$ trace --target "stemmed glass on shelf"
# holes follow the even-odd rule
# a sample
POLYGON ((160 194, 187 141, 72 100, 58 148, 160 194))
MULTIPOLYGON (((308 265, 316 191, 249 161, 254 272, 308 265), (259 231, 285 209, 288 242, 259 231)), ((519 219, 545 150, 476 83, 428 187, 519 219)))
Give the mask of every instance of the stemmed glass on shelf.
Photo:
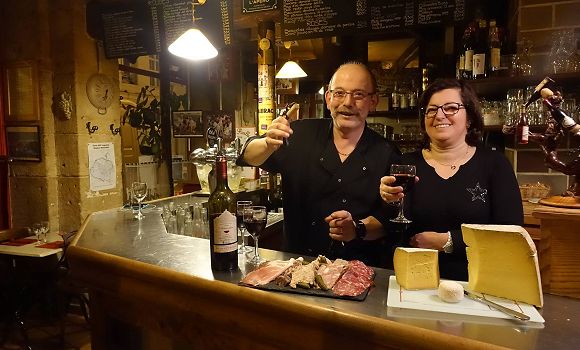
POLYGON ((245 227, 249 232, 254 240, 254 257, 250 262, 258 266, 262 261, 259 255, 259 246, 258 244, 259 238, 266 226, 267 220, 267 211, 265 206, 249 206, 244 210, 243 215, 243 219, 245 227))
MULTIPOLYGON (((414 165, 398 164, 392 164, 390 170, 390 174, 396 178, 396 180, 393 186, 399 186, 403 187, 403 193, 407 193, 413 186, 415 182, 416 168, 414 165)), ((412 221, 408 219, 404 216, 404 197, 400 199, 399 206, 399 212, 397 217, 391 220, 392 222, 399 223, 411 223, 412 221)))
POLYGON ((147 184, 143 182, 133 182, 132 185, 132 189, 133 197, 137 200, 138 204, 138 212, 136 216, 135 217, 136 219, 141 220, 144 216, 142 213, 141 203, 145 198, 147 194, 147 184))
POLYGON ((241 242, 238 247, 238 253, 241 254, 246 252, 251 249, 247 244, 247 236, 244 223, 243 216, 244 210, 253 205, 252 201, 237 201, 236 216, 239 235, 241 238, 241 242))

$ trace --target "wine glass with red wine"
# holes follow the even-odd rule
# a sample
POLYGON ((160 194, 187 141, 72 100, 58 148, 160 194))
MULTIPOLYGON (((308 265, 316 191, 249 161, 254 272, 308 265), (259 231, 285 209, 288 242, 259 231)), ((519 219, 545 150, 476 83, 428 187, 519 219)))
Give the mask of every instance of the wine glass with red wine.
POLYGON ((258 242, 261 234, 264 230, 266 226, 267 220, 267 211, 265 206, 250 206, 245 208, 243 216, 243 220, 245 227, 248 231, 254 240, 254 256, 251 262, 257 265, 262 261, 259 255, 258 246, 258 242))
MULTIPOLYGON (((415 182, 416 168, 414 165, 392 164, 390 170, 390 174, 396 178, 396 180, 393 185, 394 187, 399 186, 403 187, 403 193, 407 193, 413 187, 415 182)), ((404 216, 404 197, 400 199, 399 208, 399 212, 397 217, 391 220, 392 222, 399 223, 411 223, 412 221, 408 219, 404 216)))
POLYGON ((241 242, 238 246, 238 253, 241 254, 246 252, 251 249, 247 244, 247 238, 248 234, 246 232, 244 224, 243 217, 244 210, 248 207, 252 206, 252 201, 237 201, 237 209, 236 211, 237 225, 239 232, 239 237, 241 237, 241 242))

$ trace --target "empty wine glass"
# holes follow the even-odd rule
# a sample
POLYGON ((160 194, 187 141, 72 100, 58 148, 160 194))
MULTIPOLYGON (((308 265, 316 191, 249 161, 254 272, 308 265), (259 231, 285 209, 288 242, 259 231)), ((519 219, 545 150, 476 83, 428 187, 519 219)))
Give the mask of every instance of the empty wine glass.
POLYGON ((42 238, 43 230, 42 223, 38 222, 39 223, 34 223, 31 228, 32 233, 34 234, 37 240, 37 243, 40 244, 42 243, 42 238))
MULTIPOLYGON (((415 182, 416 168, 414 165, 392 164, 390 170, 390 174, 396 178, 396 180, 392 186, 399 186, 403 187, 403 193, 405 193, 412 188, 415 182)), ((397 223, 411 223, 412 221, 408 219, 404 216, 404 197, 400 199, 398 216, 390 221, 397 223)))
POLYGON ((239 234, 241 238, 241 242, 238 247, 238 253, 240 254, 246 252, 250 250, 250 248, 247 244, 247 236, 244 224, 243 215, 244 210, 248 207, 252 206, 252 201, 237 201, 237 206, 236 213, 237 223, 239 234))
POLYGON ((266 226, 267 218, 267 211, 265 206, 249 206, 244 210, 243 215, 243 220, 246 228, 254 239, 254 257, 250 262, 258 266, 262 260, 260 259, 258 248, 259 250, 258 244, 259 238, 266 226))
POLYGON ((132 186, 133 197, 137 200, 138 204, 138 212, 136 216, 135 217, 136 219, 141 220, 144 216, 142 213, 141 202, 143 201, 147 194, 147 184, 143 182, 134 182, 133 181, 132 186))
POLYGON ((40 241, 42 241, 44 243, 48 242, 47 241, 47 236, 50 229, 50 226, 49 221, 42 221, 40 222, 41 228, 41 232, 40 241))

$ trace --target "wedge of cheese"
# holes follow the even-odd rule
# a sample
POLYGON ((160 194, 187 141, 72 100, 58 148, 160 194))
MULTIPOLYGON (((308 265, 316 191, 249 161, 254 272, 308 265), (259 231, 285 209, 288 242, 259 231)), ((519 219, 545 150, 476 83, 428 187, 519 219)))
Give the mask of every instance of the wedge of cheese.
POLYGON ((405 248, 397 247, 394 253, 394 267, 397 283, 405 289, 437 289, 439 285, 439 275, 438 254, 437 250, 417 248, 405 248))
POLYGON ((536 247, 528 233, 523 227, 514 225, 486 225, 462 224, 462 230, 463 238, 467 246, 466 250, 468 262, 468 289, 474 291, 523 302, 540 307, 543 305, 543 296, 536 247))

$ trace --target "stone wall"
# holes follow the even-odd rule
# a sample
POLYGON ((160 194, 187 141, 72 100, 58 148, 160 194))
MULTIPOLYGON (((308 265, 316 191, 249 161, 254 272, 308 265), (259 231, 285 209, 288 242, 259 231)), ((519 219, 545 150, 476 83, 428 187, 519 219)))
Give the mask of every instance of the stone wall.
POLYGON ((37 221, 49 219, 53 230, 68 230, 78 228, 87 215, 95 211, 120 206, 122 199, 120 136, 113 136, 109 129, 110 123, 118 126, 121 110, 118 103, 113 103, 104 115, 99 115, 96 108, 89 103, 85 86, 87 79, 93 74, 99 72, 112 77, 117 83, 118 69, 116 60, 105 60, 102 49, 86 33, 84 1, 72 0, 4 0, 0 3, 2 28, 0 36, 0 64, 29 59, 36 63, 39 71, 37 84, 40 92, 39 121, 31 124, 40 126, 41 138, 42 162, 36 163, 20 162, 14 163, 11 181, 11 201, 13 212, 13 226, 26 226, 37 221), (116 173, 116 189, 98 192, 89 191, 88 142, 113 142, 115 149, 116 173), (52 111, 52 97, 65 91, 72 95, 73 112, 71 119, 56 117, 52 111), (90 136, 85 125, 89 121, 100 129, 90 136))

